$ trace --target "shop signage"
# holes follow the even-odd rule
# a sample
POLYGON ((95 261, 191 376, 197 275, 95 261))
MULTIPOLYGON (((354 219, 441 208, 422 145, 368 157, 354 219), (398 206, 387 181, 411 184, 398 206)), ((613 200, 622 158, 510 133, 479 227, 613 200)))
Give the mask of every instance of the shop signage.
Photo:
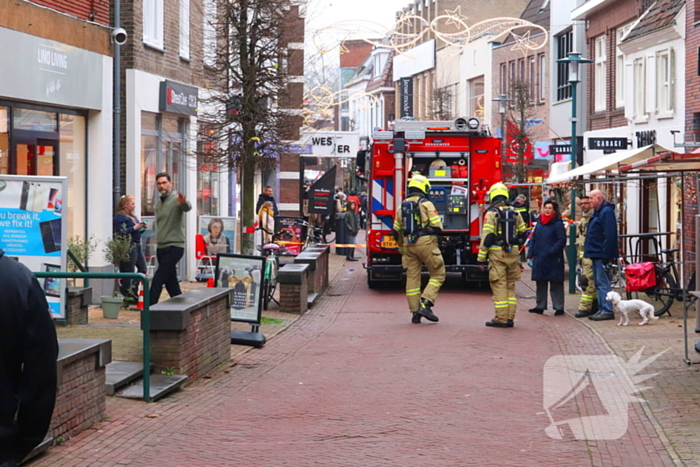
POLYGON ((643 131, 638 131, 634 133, 637 139, 637 147, 640 148, 651 145, 656 143, 656 130, 647 130, 643 131))
POLYGON ((615 137, 611 138, 588 138, 588 150, 626 150, 628 146, 628 142, 627 138, 620 138, 615 137))
POLYGON ((412 76, 407 78, 400 78, 400 89, 401 107, 400 112, 401 117, 413 117, 413 80, 412 76))
POLYGON ((101 110, 103 101, 103 66, 108 59, 111 64, 112 58, 61 43, 5 28, 0 27, 0 61, 4 67, 0 75, 0 97, 19 99, 55 105, 101 110))
POLYGON ((315 157, 354 157, 359 149, 359 134, 348 132, 305 132, 302 138, 302 145, 311 145, 311 152, 309 154, 315 157))
POLYGON ((571 154, 571 150, 572 150, 571 144, 555 144, 549 146, 549 150, 551 155, 566 155, 571 154))
POLYGON ((159 109, 162 111, 195 116, 197 115, 198 97, 198 88, 167 80, 160 82, 160 102, 159 109))

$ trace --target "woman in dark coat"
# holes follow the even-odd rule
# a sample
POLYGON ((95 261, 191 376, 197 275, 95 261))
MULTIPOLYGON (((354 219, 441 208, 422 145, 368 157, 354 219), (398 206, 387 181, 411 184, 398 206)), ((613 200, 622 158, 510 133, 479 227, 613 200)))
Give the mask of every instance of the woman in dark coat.
MULTIPOLYGON (((347 205, 347 210, 344 217, 346 232, 346 244, 355 244, 357 240, 357 236, 360 225, 360 220, 357 205, 354 200, 350 200, 347 205)), ((346 247, 347 256, 347 260, 352 261, 358 261, 354 256, 354 247, 346 247)))
POLYGON ((532 278, 536 283, 536 307, 528 311, 532 313, 542 314, 547 308, 547 291, 550 287, 552 303, 556 316, 564 315, 564 250, 566 242, 566 231, 555 200, 549 199, 544 202, 543 211, 539 217, 533 231, 527 256, 532 269, 532 278))

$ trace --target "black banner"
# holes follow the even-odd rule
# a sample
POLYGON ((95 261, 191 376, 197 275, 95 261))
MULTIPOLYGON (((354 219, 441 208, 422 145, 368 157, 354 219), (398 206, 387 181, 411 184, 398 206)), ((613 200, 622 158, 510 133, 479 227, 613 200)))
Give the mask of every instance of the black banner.
POLYGON ((313 183, 309 189, 308 197, 309 201, 308 208, 309 213, 329 215, 333 213, 334 205, 334 198, 333 200, 337 165, 333 167, 314 183, 313 183))
POLYGON ((400 78, 401 117, 413 117, 413 80, 411 76, 407 78, 400 78))
POLYGON ((620 138, 615 137, 611 138, 588 138, 588 150, 626 150, 628 146, 628 142, 627 138, 620 138))

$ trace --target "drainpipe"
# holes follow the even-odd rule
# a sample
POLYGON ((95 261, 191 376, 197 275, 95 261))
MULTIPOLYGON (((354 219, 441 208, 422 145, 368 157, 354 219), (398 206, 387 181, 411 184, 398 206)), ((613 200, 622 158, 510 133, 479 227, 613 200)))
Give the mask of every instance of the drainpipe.
POLYGON ((120 153, 121 133, 121 98, 120 94, 121 84, 121 45, 119 41, 115 40, 115 34, 120 28, 120 19, 121 9, 120 0, 114 0, 114 27, 112 35, 112 42, 114 46, 113 75, 113 184, 113 206, 116 206, 121 196, 121 177, 120 171, 121 167, 120 162, 121 157, 120 153))

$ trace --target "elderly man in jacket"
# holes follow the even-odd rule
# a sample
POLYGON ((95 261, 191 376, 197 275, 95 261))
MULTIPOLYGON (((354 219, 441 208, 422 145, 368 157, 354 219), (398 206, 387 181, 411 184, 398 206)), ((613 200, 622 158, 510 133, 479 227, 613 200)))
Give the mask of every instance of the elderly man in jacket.
POLYGON ((597 313, 588 318, 595 321, 614 320, 614 315, 611 302, 605 300, 608 292, 612 290, 609 278, 605 270, 604 266, 619 257, 617 223, 614 205, 605 200, 605 196, 600 190, 593 190, 589 195, 593 212, 588 223, 588 227, 584 247, 584 258, 591 258, 593 265, 593 273, 599 308, 597 313))

